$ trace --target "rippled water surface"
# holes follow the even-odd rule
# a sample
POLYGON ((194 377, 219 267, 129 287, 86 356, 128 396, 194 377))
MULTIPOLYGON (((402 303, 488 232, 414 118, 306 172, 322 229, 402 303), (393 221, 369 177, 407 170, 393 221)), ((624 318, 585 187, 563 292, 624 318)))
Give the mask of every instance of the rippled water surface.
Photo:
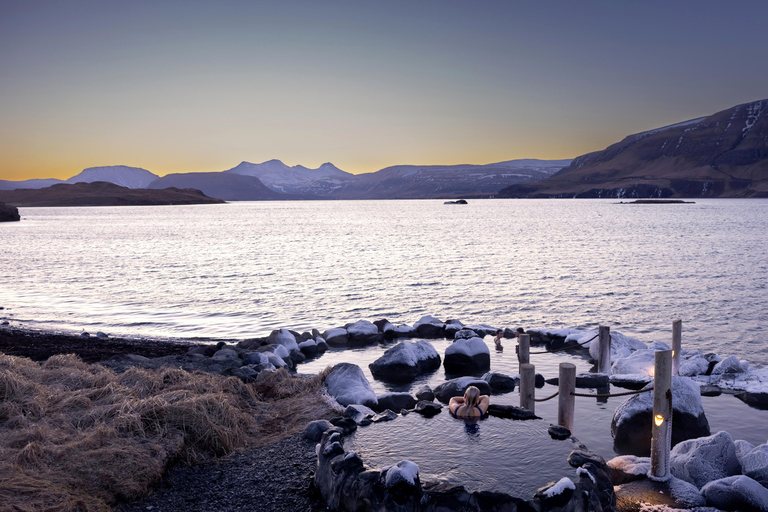
MULTIPOLYGON (((280 327, 322 330, 361 319, 387 318, 394 323, 413 323, 425 314, 499 326, 534 328, 594 328, 601 323, 645 341, 670 341, 671 320, 682 317, 684 346, 740 356, 755 365, 768 365, 765 320, 768 316, 768 200, 702 200, 686 205, 622 205, 610 200, 476 200, 463 207, 434 201, 261 202, 191 206, 62 208, 21 208, 22 223, 0 223, 0 318, 15 326, 50 329, 103 331, 116 335, 222 339, 255 337, 280 327)), ((768 411, 753 410, 730 396, 703 399, 712 430, 728 429, 736 437, 762 444, 768 436, 768 411)), ((577 398, 575 435, 592 449, 611 457, 610 418, 622 399, 577 398)), ((450 376, 440 370, 400 388, 373 380, 367 366, 387 348, 377 346, 362 350, 332 350, 298 369, 310 373, 340 361, 356 362, 365 370, 376 391, 411 391, 423 382, 435 386, 450 376)), ((564 354, 531 357, 539 372, 556 377, 558 362, 575 362, 579 372, 591 367, 582 357, 564 354)), ((510 342, 507 352, 492 352, 492 370, 514 375, 518 366, 510 342)), ((555 400, 537 404, 537 413, 550 421, 556 420, 555 400)), ((518 391, 493 397, 495 403, 519 404, 518 391)), ((439 339, 433 343, 441 356, 448 342, 439 339)), ((538 396, 549 396, 556 388, 547 385, 538 396)))
POLYGON ((734 353, 763 365, 768 363, 764 322, 768 315, 768 200, 702 200, 687 205, 620 205, 611 200, 476 200, 465 206, 426 201, 254 202, 196 206, 58 208, 21 208, 22 223, 0 223, 0 304, 11 323, 31 327, 101 330, 115 334, 177 337, 242 338, 262 335, 277 327, 321 330, 360 319, 388 318, 395 323, 412 323, 424 314, 502 326, 547 327, 594 327, 602 323, 645 340, 668 338, 672 318, 683 318, 685 343, 707 350, 734 353))

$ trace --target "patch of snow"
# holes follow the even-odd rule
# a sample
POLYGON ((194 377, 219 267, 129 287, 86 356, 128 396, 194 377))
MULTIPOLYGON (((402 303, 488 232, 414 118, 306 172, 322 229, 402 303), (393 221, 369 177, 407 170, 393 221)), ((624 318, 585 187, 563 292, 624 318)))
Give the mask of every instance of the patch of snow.
MULTIPOLYGON (((645 343, 636 338, 624 335, 619 332, 611 332, 611 358, 612 362, 616 360, 618 351, 624 348, 628 348, 630 351, 643 350, 648 348, 645 343)), ((598 360, 599 356, 599 338, 595 338, 592 342, 589 343, 589 349, 590 357, 595 360, 598 360)), ((598 331, 591 331, 591 335, 594 336, 598 331)))
POLYGON ((736 356, 729 356, 724 360, 716 364, 712 371, 713 375, 729 374, 734 373, 742 373, 745 371, 741 362, 736 356))
POLYGON ((429 315, 424 316, 413 325, 414 329, 421 325, 427 324, 428 325, 443 326, 445 323, 436 318, 429 315))
POLYGON ((589 477, 593 484, 597 483, 596 482, 596 480, 592 474, 586 469, 582 467, 578 467, 580 468, 577 468, 576 473, 578 477, 585 475, 589 477))
POLYGON ((650 457, 640 457, 629 455, 615 457, 607 462, 607 464, 612 470, 617 470, 629 475, 647 475, 650 471, 650 457))
POLYGON ((556 495, 560 495, 567 489, 575 490, 575 486, 573 482, 567 477, 563 477, 556 483, 551 487, 547 489, 544 493, 544 497, 550 498, 556 495))
POLYGON ((761 368, 759 369, 753 369, 746 372, 732 374, 712 375, 711 376, 701 375, 694 377, 695 381, 701 384, 707 384, 716 385, 724 389, 746 391, 750 393, 768 393, 768 368, 761 368))
POLYGON ((414 463, 407 460, 399 461, 395 466, 391 466, 387 468, 385 480, 385 484, 387 488, 391 488, 399 482, 404 481, 411 485, 415 485, 417 479, 419 474, 419 467, 414 463))

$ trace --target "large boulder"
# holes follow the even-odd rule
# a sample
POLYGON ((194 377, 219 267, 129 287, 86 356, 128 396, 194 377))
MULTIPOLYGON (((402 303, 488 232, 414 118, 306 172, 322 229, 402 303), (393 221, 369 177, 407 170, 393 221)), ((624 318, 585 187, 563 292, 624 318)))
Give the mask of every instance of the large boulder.
POLYGON ((290 351, 299 349, 295 336, 287 329, 281 329, 277 330, 273 330, 270 334, 267 340, 267 344, 281 345, 290 351))
POLYGON ((379 338, 379 330, 377 326, 371 322, 365 320, 361 320, 346 326, 348 337, 348 345, 353 346, 362 346, 377 343, 379 338))
POLYGON ((479 337, 478 333, 470 329, 464 328, 454 333, 454 340, 463 339, 469 339, 479 337))
POLYGON ((747 368, 745 368, 746 364, 738 359, 736 356, 730 356, 715 365, 711 373, 714 375, 731 374, 741 373, 745 372, 747 368))
POLYGON ((389 349, 380 357, 369 365, 372 375, 378 379, 399 382, 409 382, 414 380, 418 375, 438 369, 441 363, 441 358, 432 345, 428 341, 421 340, 416 342, 402 342, 389 349))
POLYGON ((655 350, 644 349, 633 352, 626 357, 616 359, 611 368, 611 374, 646 375, 652 378, 655 364, 655 350))
POLYGON ((461 378, 452 379, 441 384, 434 388, 434 396, 441 402, 448 403, 451 397, 463 396, 464 393, 469 386, 474 386, 478 388, 482 394, 490 395, 491 391, 489 384, 484 380, 471 377, 459 377, 461 378))
POLYGON ((316 341, 313 339, 309 339, 298 344, 299 350, 303 353, 306 358, 311 358, 316 356, 319 352, 319 348, 316 341))
POLYGON ((735 475, 740 473, 740 464, 736 454, 734 441, 728 432, 721 431, 714 435, 680 442, 671 450, 670 461, 670 470, 672 475, 693 484, 698 488, 702 488, 706 484, 711 481, 735 475))
POLYGON ((485 342, 481 339, 477 337, 468 339, 457 339, 451 345, 446 348, 445 353, 444 365, 447 372, 458 373, 472 373, 489 369, 490 365, 490 352, 485 342))
MULTIPOLYGON (((640 456, 648 456, 650 452, 651 427, 653 412, 653 390, 632 396, 618 407, 614 414, 611 426, 611 431, 614 438, 614 447, 618 454, 630 454, 640 456)), ((688 377, 672 376, 673 409, 672 430, 672 445, 688 439, 710 435, 709 425, 702 406, 699 386, 688 377)))
POLYGON ((454 338, 456 333, 464 328, 464 324, 460 320, 454 319, 450 319, 445 322, 444 327, 444 336, 449 339, 454 338))
POLYGON ((354 404, 361 404, 375 409, 378 403, 375 392, 374 392, 360 367, 354 364, 348 363, 339 363, 333 367, 332 371, 326 376, 325 383, 328 394, 343 406, 354 404))
POLYGON ((373 322, 377 327, 382 336, 386 340, 390 340, 394 338, 395 334, 395 326, 386 319, 381 319, 373 322))
POLYGON ((747 512, 763 512, 768 511, 768 490, 753 479, 742 475, 737 475, 709 482, 701 489, 701 493, 705 497, 707 504, 720 510, 747 512))
POLYGON ((20 221, 20 216, 17 208, 13 206, 0 202, 0 222, 11 221, 20 221))
POLYGON ((415 323, 413 327, 415 332, 418 337, 435 339, 444 337, 444 332, 445 324, 435 317, 427 315, 422 317, 420 320, 415 323))

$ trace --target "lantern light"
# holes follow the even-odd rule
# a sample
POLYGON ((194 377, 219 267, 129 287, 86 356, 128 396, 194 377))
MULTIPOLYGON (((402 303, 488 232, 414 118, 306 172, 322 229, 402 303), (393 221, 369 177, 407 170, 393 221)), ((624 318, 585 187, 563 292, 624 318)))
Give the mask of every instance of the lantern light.
POLYGON ((664 420, 663 416, 659 414, 657 414, 656 416, 655 414, 654 421, 656 426, 661 426, 664 420))

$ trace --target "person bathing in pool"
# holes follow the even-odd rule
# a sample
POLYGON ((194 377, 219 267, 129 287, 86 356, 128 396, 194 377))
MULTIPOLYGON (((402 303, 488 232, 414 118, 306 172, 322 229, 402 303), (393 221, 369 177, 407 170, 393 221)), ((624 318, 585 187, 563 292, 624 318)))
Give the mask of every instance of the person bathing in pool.
POLYGON ((474 386, 468 386, 463 397, 452 397, 449 402, 449 410, 453 416, 463 418, 479 418, 483 416, 487 413, 490 402, 488 395, 481 395, 479 389, 474 386))

